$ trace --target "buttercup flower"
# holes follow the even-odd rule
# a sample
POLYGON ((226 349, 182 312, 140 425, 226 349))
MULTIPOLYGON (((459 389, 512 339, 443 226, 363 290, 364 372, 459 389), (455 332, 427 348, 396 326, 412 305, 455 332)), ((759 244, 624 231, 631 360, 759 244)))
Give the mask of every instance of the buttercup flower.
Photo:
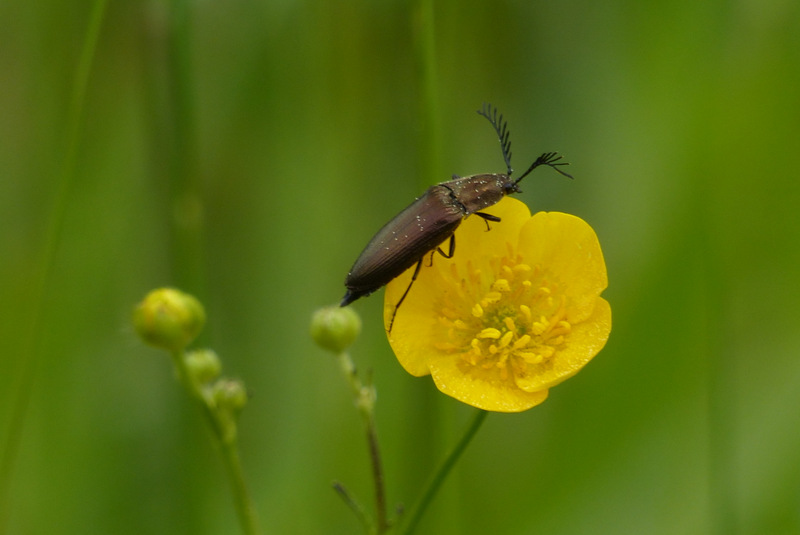
MULTIPOLYGON (((525 204, 508 196, 486 211, 503 219, 487 230, 484 218, 469 216, 456 231, 456 252, 451 260, 436 254, 431 264, 427 254, 417 279, 397 312, 388 340, 401 365, 414 376, 431 375, 437 387, 444 393, 483 410, 506 412, 524 411, 546 400, 549 388, 574 375, 604 347, 611 329, 611 306, 599 295, 607 286, 607 273, 600 245, 592 228, 578 217, 556 212, 531 214, 525 204)), ((407 287, 414 271, 413 267, 385 287, 384 322, 387 329, 397 303, 407 287)))

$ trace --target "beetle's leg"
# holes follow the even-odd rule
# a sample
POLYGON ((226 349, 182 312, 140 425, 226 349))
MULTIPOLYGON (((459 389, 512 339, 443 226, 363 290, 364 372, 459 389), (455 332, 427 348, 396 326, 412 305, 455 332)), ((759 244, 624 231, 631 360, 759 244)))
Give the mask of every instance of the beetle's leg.
POLYGON ((395 306, 389 325, 387 333, 391 332, 396 315, 399 308, 402 303, 405 299, 409 292, 420 271, 422 264, 423 260, 421 258, 417 263, 415 270, 413 274, 410 282, 407 288, 402 296, 395 306))
POLYGON ((431 255, 430 260, 427 267, 431 267, 433 262, 433 257, 436 252, 440 254, 444 257, 449 259, 453 257, 455 249, 455 238, 452 234, 450 238, 449 248, 449 252, 445 253, 439 246, 435 250, 431 251, 431 255))
POLYGON ((487 226, 487 231, 489 231, 490 230, 489 221, 496 222, 500 222, 501 218, 500 217, 485 213, 481 212, 475 212, 475 215, 477 215, 484 219, 485 222, 487 226))
POLYGON ((428 265, 428 267, 431 267, 433 262, 433 257, 436 251, 434 250, 432 251, 430 251, 430 259, 428 265))
MULTIPOLYGON (((451 235, 450 239, 449 248, 449 252, 445 253, 439 246, 436 250, 443 256, 448 259, 453 257, 455 249, 455 236, 451 235)), ((432 257, 431 259, 431 265, 432 263, 432 257)))

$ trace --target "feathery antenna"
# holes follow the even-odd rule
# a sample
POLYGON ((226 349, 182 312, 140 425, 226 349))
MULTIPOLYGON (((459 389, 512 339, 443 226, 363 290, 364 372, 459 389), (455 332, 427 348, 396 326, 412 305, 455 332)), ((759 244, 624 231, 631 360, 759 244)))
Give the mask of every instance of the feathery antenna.
MULTIPOLYGON (((498 110, 489 103, 484 103, 481 110, 476 113, 488 119, 498 135, 504 159, 507 166, 509 178, 513 172, 511 165, 511 145, 509 137, 510 133, 504 120, 502 114, 498 115, 498 110)), ((560 169, 559 166, 569 165, 569 162, 558 162, 563 158, 556 152, 549 152, 541 155, 532 164, 513 184, 517 184, 526 176, 536 168, 542 165, 548 166, 567 178, 574 179, 571 175, 560 169)))
POLYGON ((563 158, 556 152, 549 152, 543 154, 536 159, 533 163, 514 183, 517 184, 526 176, 536 168, 542 165, 545 165, 550 167, 562 175, 568 178, 573 179, 571 175, 559 169, 559 166, 569 165, 569 162, 558 162, 563 158))
POLYGON ((498 119, 498 110, 488 103, 484 103, 481 110, 476 113, 488 119, 498 135, 504 159, 507 166, 508 176, 510 176, 513 172, 511 165, 511 145, 509 137, 510 133, 507 128, 507 122, 503 122, 503 116, 501 113, 498 119))

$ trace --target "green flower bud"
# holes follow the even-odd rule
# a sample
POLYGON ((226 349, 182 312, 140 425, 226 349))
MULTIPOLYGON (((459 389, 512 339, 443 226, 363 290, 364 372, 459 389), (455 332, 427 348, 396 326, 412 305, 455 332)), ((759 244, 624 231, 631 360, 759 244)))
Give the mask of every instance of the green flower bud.
POLYGON ((133 322, 139 336, 148 344, 171 351, 179 351, 185 348, 201 331, 205 321, 205 313, 202 305, 197 299, 190 295, 172 288, 162 288, 150 292, 140 304, 134 309, 133 322))
POLYGON ((187 371, 194 379, 199 384, 207 383, 219 376, 222 367, 220 359, 214 351, 209 349, 190 351, 184 356, 187 371))
POLYGON ((213 398, 217 406, 221 409, 226 409, 235 413, 241 410, 246 404, 248 400, 248 396, 243 383, 239 380, 227 379, 222 379, 213 384, 213 398))
POLYGON ((361 320, 357 313, 350 307, 343 307, 333 306, 319 309, 313 314, 311 324, 311 336, 319 346, 335 353, 339 353, 345 350, 354 342, 361 330, 361 320))

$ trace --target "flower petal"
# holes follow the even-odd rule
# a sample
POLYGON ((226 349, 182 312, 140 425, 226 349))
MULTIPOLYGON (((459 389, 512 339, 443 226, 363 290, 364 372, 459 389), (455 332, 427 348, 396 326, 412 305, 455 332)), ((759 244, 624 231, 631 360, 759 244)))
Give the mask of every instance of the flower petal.
POLYGON ((501 412, 518 412, 526 410, 543 402, 548 397, 548 391, 527 392, 517 388, 511 383, 498 377, 494 379, 488 378, 486 373, 471 373, 469 368, 464 369, 459 365, 460 357, 438 358, 431 363, 431 372, 433 380, 440 391, 470 405, 485 410, 501 412))
POLYGON ((557 212, 541 212, 534 215, 520 230, 518 251, 527 262, 544 266, 549 272, 557 274, 558 278, 564 285, 563 292, 571 301, 568 311, 567 320, 573 323, 581 322, 592 314, 596 298, 607 286, 607 275, 603 255, 595 232, 586 222, 575 216, 557 212))
MULTIPOLYGON (((429 267, 430 256, 426 255, 419 273, 402 305, 398 308, 396 306, 411 283, 415 267, 411 268, 392 281, 386 286, 384 300, 384 324, 390 344, 402 366, 412 375, 421 376, 429 374, 428 359, 432 353, 431 341, 435 339, 434 329, 436 321, 435 305, 432 299, 436 288, 440 286, 440 276, 438 270, 429 267), (391 331, 388 330, 394 314, 394 320, 391 331)), ((437 254, 434 262, 447 260, 437 254)))
POLYGON ((597 297, 591 317, 580 323, 573 325, 563 348, 558 350, 547 363, 534 367, 536 372, 517 379, 517 386, 525 391, 532 392, 550 388, 573 376, 595 356, 604 346, 609 336, 611 328, 611 311, 609 303, 605 299, 597 297))
POLYGON ((487 221, 479 216, 473 215, 466 218, 457 230, 456 253, 459 257, 454 257, 450 262, 484 261, 493 256, 501 256, 507 253, 507 244, 516 244, 519 238, 520 228, 531 219, 530 211, 526 204, 511 197, 505 197, 495 205, 484 210, 484 213, 499 217, 502 221, 496 222, 487 221))

